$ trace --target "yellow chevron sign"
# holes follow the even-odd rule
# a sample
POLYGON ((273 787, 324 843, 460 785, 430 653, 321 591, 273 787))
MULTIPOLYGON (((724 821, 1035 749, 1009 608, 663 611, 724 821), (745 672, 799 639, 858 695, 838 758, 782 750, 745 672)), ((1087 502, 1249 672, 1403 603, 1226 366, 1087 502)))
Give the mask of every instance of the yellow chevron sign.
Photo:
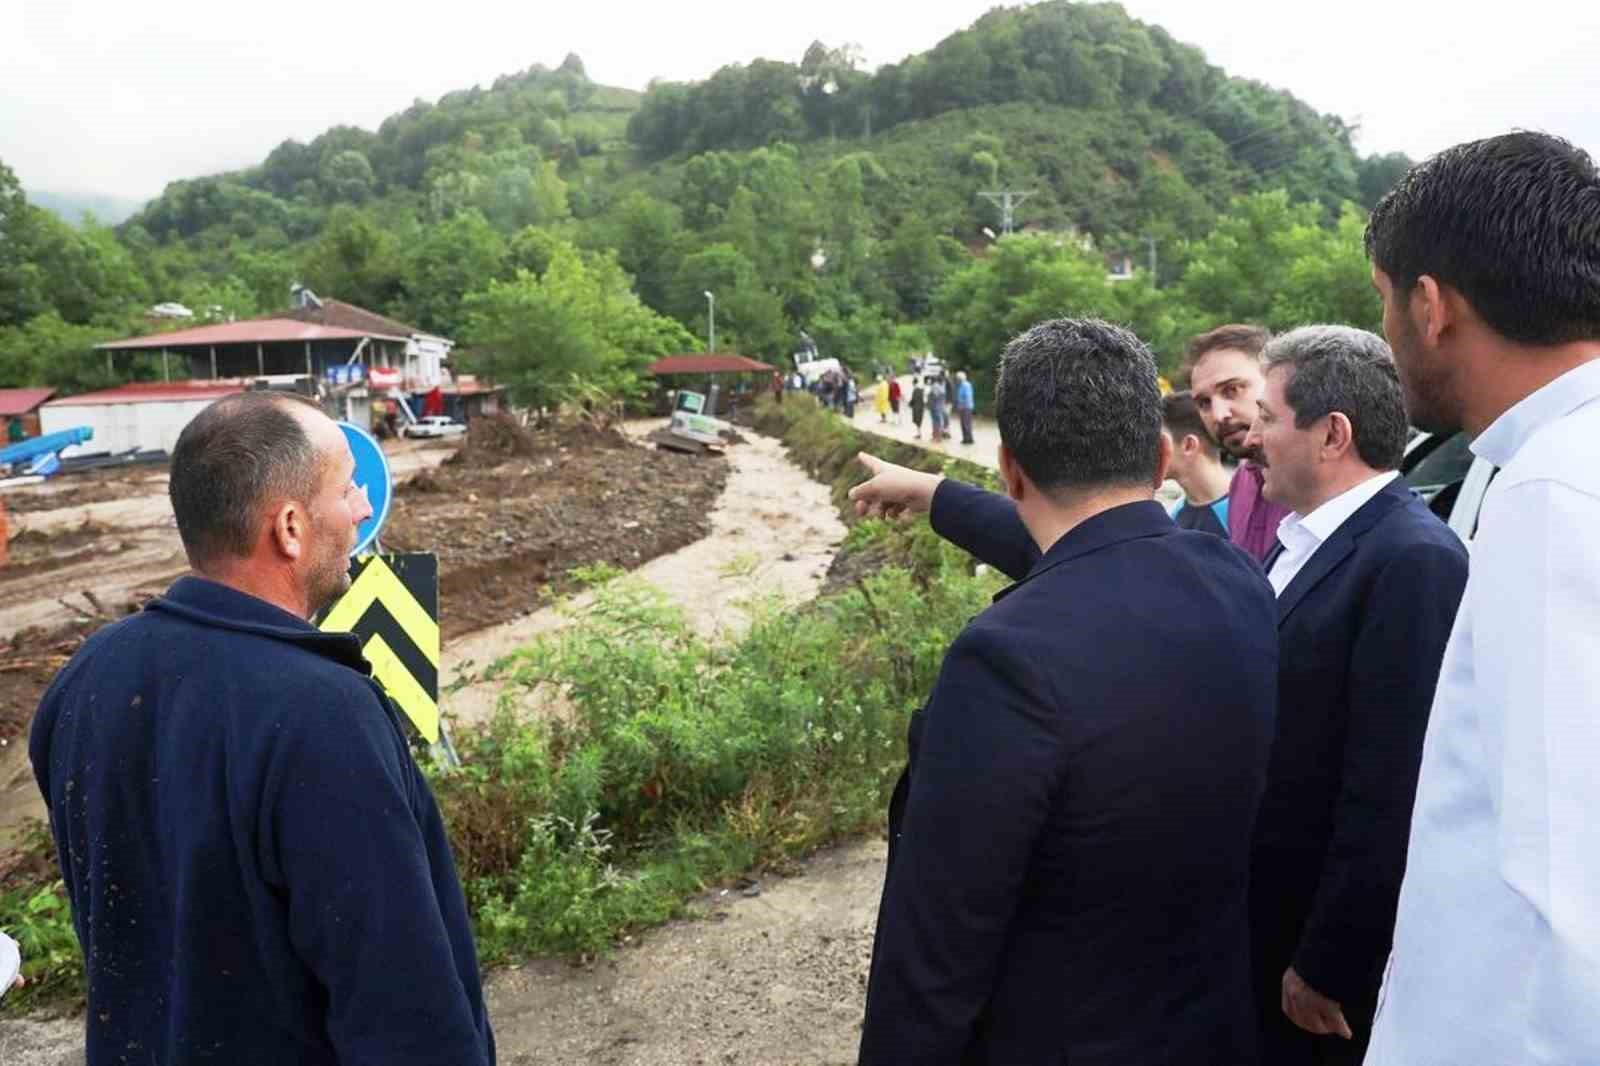
POLYGON ((441 646, 438 618, 438 559, 432 553, 399 553, 363 556, 352 562, 352 586, 329 610, 319 625, 323 631, 353 633, 359 637, 375 678, 393 702, 430 744, 439 741, 438 674, 441 646))

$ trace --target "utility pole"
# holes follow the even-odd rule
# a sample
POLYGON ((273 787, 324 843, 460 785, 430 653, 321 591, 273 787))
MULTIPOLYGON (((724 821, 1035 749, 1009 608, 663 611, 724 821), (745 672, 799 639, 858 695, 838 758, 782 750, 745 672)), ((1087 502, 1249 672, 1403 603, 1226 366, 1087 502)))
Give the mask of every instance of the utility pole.
POLYGON ((708 301, 708 348, 710 353, 715 354, 715 304, 714 295, 711 291, 707 290, 703 293, 708 301))
POLYGON ((1158 282, 1158 270, 1157 247, 1155 238, 1149 234, 1142 237, 1148 247, 1149 268, 1152 286, 1156 286, 1158 282))
POLYGON ((979 195, 987 199, 1001 209, 1002 217, 1002 235, 1011 235, 1014 229, 1015 210, 1026 198, 1033 195, 1033 191, 1019 191, 1007 189, 995 191, 980 191, 979 195))
POLYGON ((869 100, 865 105, 864 109, 865 115, 865 139, 870 141, 872 136, 872 105, 869 100))

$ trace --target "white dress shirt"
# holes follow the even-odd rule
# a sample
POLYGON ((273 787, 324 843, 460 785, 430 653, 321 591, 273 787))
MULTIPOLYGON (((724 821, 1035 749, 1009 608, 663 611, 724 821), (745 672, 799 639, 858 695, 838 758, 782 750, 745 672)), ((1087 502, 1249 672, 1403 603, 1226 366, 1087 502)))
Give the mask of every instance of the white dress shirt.
POLYGON ((1484 501, 1463 600, 1444 658, 1424 751, 1391 959, 1366 1066, 1600 1063, 1600 462, 1600 365, 1598 360, 1571 371, 1509 409, 1473 443, 1473 452, 1502 467, 1484 501))
POLYGON ((1399 476, 1398 472, 1388 471, 1374 476, 1326 501, 1305 517, 1293 512, 1280 522, 1276 536, 1285 547, 1273 563, 1268 576, 1276 594, 1280 596, 1325 540, 1390 482, 1399 476))

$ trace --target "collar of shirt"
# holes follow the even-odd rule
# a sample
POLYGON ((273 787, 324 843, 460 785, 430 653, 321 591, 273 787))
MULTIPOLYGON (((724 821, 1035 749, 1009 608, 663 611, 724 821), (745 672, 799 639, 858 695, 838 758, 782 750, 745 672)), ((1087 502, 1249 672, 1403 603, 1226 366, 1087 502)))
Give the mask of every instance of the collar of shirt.
POLYGON ((1473 453, 1501 467, 1509 463, 1532 435, 1543 426, 1600 397, 1600 360, 1594 360, 1570 370, 1512 406, 1491 424, 1470 446, 1473 453))
POLYGON ((1305 516, 1293 513, 1284 518, 1278 528, 1278 537, 1288 552, 1319 545, 1392 481, 1399 477, 1398 471, 1387 471, 1375 475, 1327 501, 1305 516))

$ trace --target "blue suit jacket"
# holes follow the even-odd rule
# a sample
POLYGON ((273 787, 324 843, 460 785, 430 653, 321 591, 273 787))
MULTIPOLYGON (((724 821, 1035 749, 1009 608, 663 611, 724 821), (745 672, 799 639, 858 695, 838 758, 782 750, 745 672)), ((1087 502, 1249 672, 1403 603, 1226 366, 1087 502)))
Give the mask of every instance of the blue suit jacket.
POLYGON ((1461 542, 1402 481, 1395 479, 1324 541, 1279 597, 1280 674, 1278 726, 1254 848, 1251 905, 1258 996, 1277 1003, 1282 974, 1290 964, 1312 987, 1345 1005, 1353 1026, 1369 1021, 1388 956, 1426 727, 1444 651, 1466 580, 1469 556, 1461 542))
MULTIPOLYGON (((908 776, 899 797, 870 978, 861 1059, 864 1064, 1233 1064, 1254 1062, 1255 1030, 1249 987, 1246 891, 1250 839, 1270 745, 1276 671, 1276 611, 1270 588, 1253 562, 1221 538, 1179 530, 1152 501, 1113 508, 1068 531, 955 640, 916 728, 908 776)), ((949 481, 937 494, 941 533, 971 546, 1002 530, 1009 502, 949 481)))

